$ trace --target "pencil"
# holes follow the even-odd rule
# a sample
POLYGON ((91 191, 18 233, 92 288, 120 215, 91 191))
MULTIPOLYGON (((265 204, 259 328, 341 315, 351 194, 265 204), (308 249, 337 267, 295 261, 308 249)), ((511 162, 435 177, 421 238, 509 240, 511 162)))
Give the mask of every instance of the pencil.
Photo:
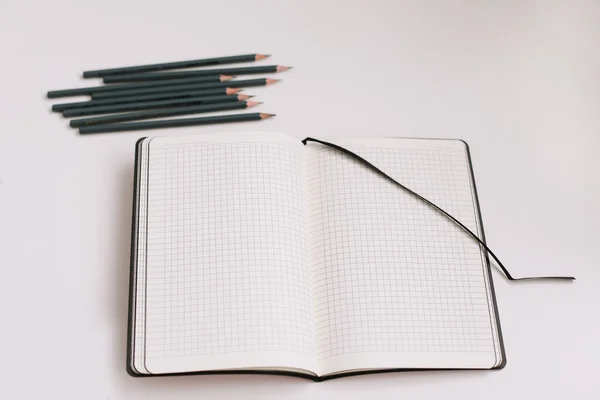
POLYGON ((152 121, 117 124, 109 124, 93 126, 88 126, 79 128, 79 133, 84 134, 103 133, 129 131, 177 127, 182 127, 202 125, 252 121, 257 121, 267 119, 276 115, 273 114, 259 113, 246 113, 244 114, 239 114, 216 116, 203 117, 152 121))
POLYGON ((235 94, 241 91, 241 89, 231 88, 217 88, 206 90, 201 89, 183 92, 178 92, 156 93, 144 95, 126 96, 122 96, 104 99, 79 102, 66 103, 56 104, 52 106, 52 110, 58 112, 63 111, 68 109, 94 107, 104 105, 120 104, 123 103, 166 99, 185 98, 203 96, 230 95, 235 94))
POLYGON ((187 71, 170 72, 162 73, 131 74, 108 76, 103 79, 104 83, 136 82, 143 81, 149 81, 169 79, 194 77, 212 75, 218 75, 222 74, 227 75, 237 75, 258 74, 282 72, 292 68, 287 66, 270 65, 268 66, 244 67, 187 71))
POLYGON ((195 97, 180 98, 152 101, 145 101, 126 103, 102 105, 94 107, 87 107, 67 109, 62 111, 63 117, 74 117, 78 116, 102 114, 160 108, 169 108, 177 106, 186 106, 204 104, 208 104, 232 102, 246 100, 254 96, 242 94, 236 95, 205 96, 195 97))
POLYGON ((214 76, 208 76, 192 77, 179 79, 175 79, 168 81, 164 81, 144 83, 134 83, 114 85, 89 87, 70 89, 49 91, 46 96, 49 98, 54 98, 74 96, 89 95, 102 92, 111 92, 132 89, 141 89, 155 87, 166 86, 174 84, 212 83, 213 82, 225 82, 234 78, 232 76, 220 75, 216 75, 214 76))
POLYGON ((249 101, 241 101, 237 102, 209 104, 151 110, 111 115, 100 117, 95 117, 76 119, 70 121, 70 126, 75 128, 89 125, 110 124, 147 119, 177 116, 211 112, 232 110, 248 108, 255 106, 262 103, 249 101))
POLYGON ((242 55, 214 58, 202 59, 174 62, 126 67, 96 70, 84 71, 83 78, 89 78, 100 77, 119 74, 127 74, 177 69, 188 68, 201 67, 219 65, 243 62, 248 62, 257 61, 269 57, 269 55, 261 54, 248 54, 242 55))
POLYGON ((112 98, 122 96, 137 95, 154 93, 177 92, 204 89, 209 89, 223 87, 236 88, 260 86, 263 86, 275 83, 279 80, 273 79, 267 79, 263 78, 261 79, 243 80, 239 81, 219 82, 192 84, 173 85, 142 89, 133 89, 110 92, 106 92, 94 93, 91 95, 94 100, 99 99, 112 98))

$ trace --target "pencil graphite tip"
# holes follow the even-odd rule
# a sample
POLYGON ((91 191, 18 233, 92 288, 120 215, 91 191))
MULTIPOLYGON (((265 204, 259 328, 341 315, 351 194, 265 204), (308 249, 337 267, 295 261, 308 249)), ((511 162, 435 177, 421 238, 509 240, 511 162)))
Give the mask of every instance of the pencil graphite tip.
POLYGON ((238 95, 237 96, 238 100, 243 101, 241 100, 246 100, 255 96, 252 95, 240 94, 238 95))
POLYGON ((242 90, 243 89, 237 88, 226 88, 226 94, 236 94, 242 90))
POLYGON ((279 79, 275 79, 267 78, 266 81, 266 85, 268 85, 276 83, 280 81, 279 79))
POLYGON ((257 105, 262 104, 262 102, 248 101, 246 103, 247 108, 253 107, 257 105))
POLYGON ((235 78, 235 76, 223 75, 221 75, 219 79, 221 82, 225 81, 229 81, 235 78))
POLYGON ((260 113, 260 115, 259 113, 261 119, 267 119, 275 116, 275 114, 260 113))
POLYGON ((266 58, 270 57, 270 55, 264 54, 256 54, 255 57, 255 61, 261 60, 266 58))
POLYGON ((287 66, 277 66, 276 68, 276 72, 282 72, 290 69, 293 67, 287 66))

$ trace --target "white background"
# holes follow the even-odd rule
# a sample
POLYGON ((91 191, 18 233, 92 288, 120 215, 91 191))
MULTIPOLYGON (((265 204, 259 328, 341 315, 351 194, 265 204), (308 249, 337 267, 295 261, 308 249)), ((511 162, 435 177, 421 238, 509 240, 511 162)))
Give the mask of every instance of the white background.
POLYGON ((600 354, 600 266, 598 262, 600 203, 600 3, 596 1, 295 1, 93 1, 9 1, 0 1, 0 316, 0 398, 30 398, 95 399, 310 398, 363 399, 367 397, 471 399, 547 398, 590 398, 600 390, 597 371, 600 354), (509 283, 496 273, 495 280, 508 360, 505 370, 482 372, 421 372, 355 377, 318 384, 294 378, 259 376, 224 376, 135 379, 125 374, 125 347, 134 143, 142 135, 265 129, 306 137, 332 138, 343 135, 378 135, 463 138, 470 144, 485 226, 490 245, 515 275, 564 274, 577 276, 576 283, 509 283), (254 52, 273 53, 269 62, 293 65, 294 70, 279 75, 285 81, 273 87, 247 90, 266 103, 255 110, 279 114, 275 119, 259 123, 81 137, 50 109, 45 91, 96 84, 79 78, 82 70, 254 52))

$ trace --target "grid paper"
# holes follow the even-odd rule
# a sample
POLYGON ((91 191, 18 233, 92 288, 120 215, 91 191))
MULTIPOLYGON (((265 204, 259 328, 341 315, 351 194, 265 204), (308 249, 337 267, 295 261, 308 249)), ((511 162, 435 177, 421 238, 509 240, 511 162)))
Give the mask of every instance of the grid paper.
MULTIPOLYGON (((308 164, 308 180, 316 305, 317 351, 321 360, 341 355, 376 352, 459 353, 496 352, 482 255, 478 245, 458 227, 432 208, 340 152, 321 146, 312 146, 308 164)), ((355 145, 346 147, 372 162, 404 184, 443 208, 472 230, 478 232, 477 221, 465 148, 462 144, 449 146, 446 140, 420 148, 380 148, 355 145)))
POLYGON ((146 335, 146 358, 153 358, 269 351, 287 351, 316 356, 312 279, 310 272, 305 198, 302 183, 302 172, 298 149, 279 143, 236 142, 232 143, 193 143, 174 145, 150 146, 147 264, 146 335))

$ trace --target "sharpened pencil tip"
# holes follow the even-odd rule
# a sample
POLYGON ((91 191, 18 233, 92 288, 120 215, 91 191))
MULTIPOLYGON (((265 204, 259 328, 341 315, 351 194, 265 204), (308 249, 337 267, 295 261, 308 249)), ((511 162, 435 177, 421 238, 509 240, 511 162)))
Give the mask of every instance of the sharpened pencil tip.
POLYGON ((277 66, 276 69, 277 72, 282 72, 290 69, 293 67, 287 66, 277 66))
POLYGON ((279 79, 275 79, 267 78, 266 81, 266 85, 272 84, 276 83, 280 81, 279 79))
POLYGON ((272 55, 264 54, 256 54, 255 59, 256 61, 264 59, 269 57, 272 55))
POLYGON ((243 89, 237 88, 226 88, 226 94, 236 94, 242 90, 243 89))
POLYGON ((267 119, 275 116, 275 114, 260 113, 260 118, 263 119, 267 119))
POLYGON ((235 78, 235 76, 223 75, 221 75, 219 79, 221 82, 225 81, 229 81, 235 78))
POLYGON ((241 95, 237 95, 238 100, 240 100, 240 101, 248 99, 253 97, 255 96, 243 94, 239 94, 241 95))
POLYGON ((247 100, 246 105, 249 109, 249 107, 253 107, 257 105, 262 104, 262 102, 248 101, 247 100))

